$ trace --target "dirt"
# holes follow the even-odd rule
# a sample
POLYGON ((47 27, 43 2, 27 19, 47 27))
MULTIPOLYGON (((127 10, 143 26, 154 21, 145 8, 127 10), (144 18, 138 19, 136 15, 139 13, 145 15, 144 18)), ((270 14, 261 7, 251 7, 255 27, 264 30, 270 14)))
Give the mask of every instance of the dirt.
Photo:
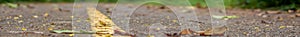
MULTIPOLYGON (((35 31, 46 32, 42 34, 28 33, 17 34, 9 33, 2 33, 1 32, 0 37, 25 37, 23 36, 32 37, 72 37, 68 35, 70 34, 61 34, 49 33, 49 30, 70 29, 72 29, 72 24, 70 23, 72 20, 72 9, 73 4, 71 3, 44 3, 38 4, 31 3, 27 4, 22 4, 17 8, 10 8, 7 6, 0 6, 0 32, 19 31, 35 31), (49 15, 45 16, 46 12, 49 15), (23 30, 24 27, 27 30, 23 30)), ((261 13, 266 11, 258 11, 255 9, 227 9, 227 15, 232 15, 239 16, 239 18, 232 19, 228 19, 226 27, 228 27, 228 29, 225 34, 225 37, 299 37, 300 31, 300 17, 290 17, 288 16, 295 15, 297 14, 295 13, 281 12, 280 13, 272 14, 261 14, 261 13), (264 17, 267 16, 269 17, 264 17)), ((130 25, 129 25, 131 28, 129 32, 132 33, 142 36, 148 36, 149 34, 153 34, 158 32, 161 33, 175 33, 181 31, 179 27, 178 20, 175 14, 167 7, 158 6, 154 6, 144 5, 146 6, 139 7, 132 15, 130 21, 130 25), (158 27, 160 28, 156 28, 156 24, 158 27)), ((197 24, 199 30, 204 30, 212 27, 210 24, 210 16, 207 8, 197 8, 193 10, 195 10, 197 15, 198 20, 191 20, 191 23, 193 23, 197 24)), ((106 15, 110 15, 111 14, 113 10, 108 10, 115 7, 115 4, 105 3, 104 5, 103 3, 98 5, 97 9, 101 11, 106 15)), ((125 5, 132 9, 131 5, 125 5)))

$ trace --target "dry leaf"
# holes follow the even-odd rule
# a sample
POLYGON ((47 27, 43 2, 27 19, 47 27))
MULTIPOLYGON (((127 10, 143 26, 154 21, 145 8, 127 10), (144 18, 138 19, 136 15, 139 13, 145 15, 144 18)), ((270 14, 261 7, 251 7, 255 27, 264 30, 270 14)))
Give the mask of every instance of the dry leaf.
POLYGON ((44 16, 45 17, 49 16, 49 14, 47 13, 45 13, 44 16))
POLYGON ((299 13, 297 14, 295 15, 299 17, 300 17, 300 13, 299 13))
POLYGON ((115 33, 113 32, 115 31, 122 32, 126 32, 119 27, 114 24, 111 19, 107 19, 108 17, 103 14, 95 8, 87 8, 88 12, 87 10, 89 17, 90 21, 89 21, 91 24, 92 28, 90 28, 94 31, 103 31, 101 32, 97 32, 97 34, 93 36, 99 37, 103 36, 101 37, 106 36, 104 37, 110 36, 115 33))
POLYGON ((279 29, 286 28, 286 26, 280 26, 279 29))
POLYGON ((28 30, 26 28, 22 28, 23 32, 24 31, 28 30))
POLYGON ((185 29, 181 31, 180 34, 183 35, 191 34, 193 32, 189 29, 185 29))
POLYGON ((223 35, 227 29, 227 27, 223 26, 221 27, 216 27, 213 29, 208 29, 204 31, 200 31, 196 32, 201 35, 199 36, 212 36, 219 35, 223 35))
POLYGON ((268 14, 276 14, 280 13, 280 11, 267 11, 268 14))

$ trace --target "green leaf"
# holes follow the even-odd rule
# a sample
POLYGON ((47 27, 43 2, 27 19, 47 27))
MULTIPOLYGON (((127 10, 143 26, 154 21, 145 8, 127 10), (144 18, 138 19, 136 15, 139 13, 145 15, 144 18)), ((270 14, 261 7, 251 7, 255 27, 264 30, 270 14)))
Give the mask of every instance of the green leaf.
POLYGON ((226 17, 222 17, 225 18, 230 19, 234 18, 238 18, 238 16, 224 16, 226 17))
POLYGON ((5 4, 11 8, 17 8, 19 6, 16 4, 11 3, 7 3, 5 4))
POLYGON ((221 19, 225 16, 212 16, 212 17, 217 19, 221 19))
POLYGON ((238 16, 212 16, 213 18, 220 19, 229 19, 238 18, 238 16))
POLYGON ((69 32, 74 32, 76 31, 68 30, 52 30, 52 32, 58 33, 69 32))

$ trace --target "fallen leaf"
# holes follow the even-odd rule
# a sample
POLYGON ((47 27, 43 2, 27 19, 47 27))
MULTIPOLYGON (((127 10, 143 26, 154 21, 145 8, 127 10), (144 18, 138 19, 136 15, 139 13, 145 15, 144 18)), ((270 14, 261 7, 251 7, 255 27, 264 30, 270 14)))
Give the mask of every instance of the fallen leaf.
POLYGON ((174 21, 174 23, 178 21, 176 20, 172 20, 173 23, 174 21))
POLYGON ((146 37, 155 37, 153 35, 149 35, 146 37))
POLYGON ((51 27, 49 27, 48 30, 53 30, 53 28, 51 27))
POLYGON ((225 32, 226 30, 227 32, 227 27, 223 26, 221 27, 216 27, 213 29, 208 29, 204 31, 199 31, 196 33, 201 35, 199 36, 220 36, 224 34, 225 32))
POLYGON ((229 19, 234 18, 238 18, 238 16, 226 16, 222 18, 228 18, 229 19))
POLYGON ((267 11, 268 14, 276 14, 280 13, 280 11, 267 11))
POLYGON ((276 18, 280 21, 281 21, 285 20, 281 17, 276 18))
POLYGON ((193 32, 189 29, 185 29, 181 31, 180 34, 183 35, 191 34, 193 32))
POLYGON ((299 17, 300 17, 300 13, 297 13, 296 16, 299 17))
POLYGON ((156 28, 156 30, 160 30, 160 28, 156 28))
POLYGON ((119 27, 114 24, 111 19, 107 19, 109 18, 100 12, 102 11, 98 11, 96 8, 90 7, 88 9, 87 7, 87 12, 89 16, 90 21, 88 22, 90 23, 92 27, 92 31, 105 31, 103 32, 96 32, 99 33, 104 33, 104 32, 107 34, 98 34, 94 35, 94 36, 98 37, 96 36, 101 37, 101 35, 109 35, 114 34, 115 30, 116 32, 120 32, 124 33, 126 32, 119 27), (111 27, 109 28, 100 28, 102 27, 111 27))
POLYGON ((225 16, 212 16, 214 18, 221 19, 225 16))
POLYGON ((74 16, 69 16, 72 18, 74 18, 74 16))
POLYGON ((69 34, 69 36, 74 36, 74 34, 69 34))
POLYGON ((23 32, 24 31, 28 30, 26 28, 22 28, 23 32))
POLYGON ((72 33, 76 31, 68 30, 52 30, 51 32, 57 33, 61 34, 59 33, 67 32, 71 32, 72 33))
POLYGON ((49 16, 49 14, 47 13, 45 13, 44 16, 45 17, 49 16))
POLYGON ((286 28, 286 26, 280 26, 279 29, 286 28))
POLYGON ((25 21, 21 20, 19 21, 17 22, 20 23, 24 22, 25 21))
POLYGON ((222 19, 229 19, 238 18, 238 16, 233 16, 235 15, 231 16, 212 16, 213 18, 222 19))

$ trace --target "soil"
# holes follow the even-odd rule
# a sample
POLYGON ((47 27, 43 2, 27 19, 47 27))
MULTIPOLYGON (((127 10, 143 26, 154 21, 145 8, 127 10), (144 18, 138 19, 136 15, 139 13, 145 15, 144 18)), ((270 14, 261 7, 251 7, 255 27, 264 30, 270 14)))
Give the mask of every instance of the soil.
MULTIPOLYGON (((20 4, 18 8, 10 8, 7 6, 0 6, 0 32, 19 31, 33 31, 46 32, 41 34, 33 33, 23 33, 19 34, 9 33, 0 33, 0 37, 73 37, 68 34, 62 34, 50 33, 49 30, 72 29, 72 15, 73 3, 42 3, 38 4, 34 3, 31 3, 27 4, 20 4)), ((300 17, 296 16, 296 13, 293 13, 283 12, 276 14, 269 14, 264 12, 266 11, 257 11, 254 9, 227 9, 227 15, 232 15, 239 16, 239 18, 229 19, 227 21, 227 25, 224 26, 228 27, 228 29, 225 34, 225 37, 299 37, 300 31, 300 17)), ((177 22, 178 20, 176 16, 169 7, 160 6, 144 5, 144 6, 137 8, 137 9, 132 15, 130 20, 130 24, 129 26, 130 28, 128 32, 141 36, 155 35, 155 36, 162 33, 176 33, 181 31, 180 24, 177 22)), ((199 20, 191 20, 191 23, 197 24, 194 26, 199 28, 195 29, 193 30, 195 31, 203 30, 213 27, 210 23, 210 16, 207 8, 195 8, 196 15, 198 19, 199 20)), ((114 8, 116 4, 106 3, 102 3, 97 6, 98 10, 107 15, 111 14, 113 10, 108 10, 114 8)), ((129 8, 133 5, 123 5, 129 8)), ((164 37, 164 34, 160 35, 164 37)), ((121 22, 119 21, 114 21, 117 22, 121 22)))

